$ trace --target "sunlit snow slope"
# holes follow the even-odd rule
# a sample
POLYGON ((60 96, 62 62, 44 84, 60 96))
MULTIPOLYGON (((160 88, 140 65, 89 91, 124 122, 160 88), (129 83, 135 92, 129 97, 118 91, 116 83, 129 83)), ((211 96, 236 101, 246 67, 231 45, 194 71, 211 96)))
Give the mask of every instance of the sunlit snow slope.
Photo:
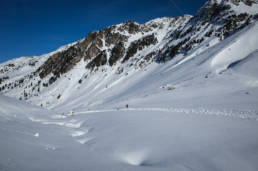
POLYGON ((171 65, 172 61, 165 64, 154 64, 139 72, 132 72, 125 78, 116 82, 112 82, 112 78, 105 80, 112 85, 106 86, 97 83, 97 88, 91 90, 91 99, 87 98, 87 91, 78 88, 78 93, 73 94, 70 100, 60 104, 52 110, 46 110, 23 103, 1 95, 0 102, 0 166, 1 170, 120 170, 164 170, 187 171, 191 170, 206 171, 230 170, 235 171, 256 171, 258 167, 257 161, 258 157, 257 147, 258 141, 257 131, 258 127, 258 102, 257 75, 258 53, 257 49, 250 49, 248 54, 226 60, 218 60, 225 50, 227 55, 236 54, 234 47, 236 42, 245 43, 243 37, 247 36, 257 29, 257 24, 254 24, 204 52, 176 65, 171 65), (221 65, 213 65, 213 61, 219 61, 221 65), (129 108, 125 108, 125 104, 129 104, 129 108), (227 51, 231 47, 232 53, 227 51))
POLYGON ((20 170, 25 171, 44 170, 97 170, 131 170, 206 171, 258 171, 258 57, 258 40, 257 1, 235 0, 209 0, 195 15, 172 18, 159 18, 141 25, 131 21, 109 27, 103 30, 91 33, 82 40, 63 47, 55 52, 38 57, 25 57, 12 60, 0 65, 0 134, 0 170, 20 170))
POLYGON ((258 5, 257 0, 237 0, 225 0, 221 1, 213 0, 209 0, 194 16, 186 15, 174 18, 170 17, 157 18, 142 24, 130 21, 108 27, 101 30, 89 33, 85 38, 63 47, 54 52, 37 57, 24 57, 8 61, 0 65, 0 92, 10 97, 27 101, 35 105, 50 108, 61 108, 64 104, 71 109, 79 106, 84 107, 91 107, 112 101, 117 97, 127 99, 137 93, 143 94, 146 90, 150 94, 160 90, 159 87, 165 86, 170 83, 175 84, 176 79, 186 79, 191 80, 191 78, 186 78, 202 74, 219 74, 228 69, 227 67, 234 62, 245 58, 257 49, 257 31, 258 5), (143 81, 147 80, 148 84, 143 81))
POLYGON ((100 108, 110 108, 123 107, 127 104, 134 106, 139 106, 139 100, 141 104, 149 107, 161 105, 165 107, 175 106, 185 106, 190 104, 201 107, 203 102, 207 102, 206 98, 214 100, 217 98, 216 103, 212 102, 214 106, 226 105, 228 103, 241 103, 243 100, 247 106, 243 106, 243 108, 255 107, 257 103, 257 82, 258 78, 255 74, 257 71, 257 58, 258 42, 254 35, 258 34, 258 24, 254 23, 243 30, 224 40, 218 44, 205 50, 201 53, 195 52, 182 60, 177 58, 164 64, 158 64, 154 63, 147 66, 146 68, 138 70, 128 70, 126 76, 122 75, 114 75, 108 76, 100 71, 97 76, 92 77, 89 81, 76 86, 71 87, 67 92, 70 96, 69 100, 59 103, 55 108, 58 110, 68 110, 100 108), (238 95, 242 98, 225 98, 231 95, 238 95), (193 101, 190 103, 185 103, 187 99, 193 101), (245 47, 242 51, 241 47, 245 47))

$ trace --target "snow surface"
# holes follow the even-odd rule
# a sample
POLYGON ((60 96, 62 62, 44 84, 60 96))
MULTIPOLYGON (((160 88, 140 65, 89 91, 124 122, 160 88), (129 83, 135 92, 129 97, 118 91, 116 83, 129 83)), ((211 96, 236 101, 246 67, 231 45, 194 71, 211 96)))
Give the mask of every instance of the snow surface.
POLYGON ((213 59, 211 63, 212 68, 213 67, 217 67, 217 70, 220 71, 226 69, 229 65, 230 64, 236 61, 240 60, 244 58, 254 51, 258 48, 258 42, 257 38, 258 34, 258 26, 257 24, 252 26, 246 31, 247 30, 242 31, 242 35, 237 35, 237 39, 218 53, 213 59))
POLYGON ((246 5, 242 2, 239 2, 239 5, 235 5, 231 3, 231 5, 230 3, 232 9, 238 14, 244 13, 248 13, 254 15, 258 13, 258 6, 257 2, 252 4, 252 6, 251 7, 246 5))
MULTIPOLYGON (((193 51, 185 60, 175 59, 182 62, 175 64, 173 60, 163 64, 154 63, 146 67, 133 70, 126 70, 122 75, 116 74, 107 75, 103 72, 96 72, 94 76, 89 77, 89 81, 79 84, 70 84, 69 79, 79 80, 85 71, 74 70, 58 81, 68 89, 62 93, 63 100, 55 105, 50 109, 41 108, 4 96, 0 94, 0 170, 79 170, 133 170, 216 171, 220 170, 239 171, 258 171, 258 165, 258 105, 258 67, 258 47, 252 44, 257 42, 252 37, 257 37, 257 22, 253 25, 212 46, 197 52, 193 51), (252 43, 247 47, 248 40, 252 43), (130 108, 124 108, 127 103, 130 108)), ((116 69, 110 69, 106 68, 108 72, 115 73, 116 69)), ((77 65, 83 65, 83 61, 77 65)), ((201 44, 200 48, 205 48, 201 44)))
MULTIPOLYGON (((136 53, 127 63, 111 66, 100 66, 97 71, 91 71, 84 68, 90 62, 82 60, 70 71, 62 75, 55 83, 44 89, 38 94, 28 100, 31 104, 15 100, 0 94, 0 170, 22 170, 26 171, 45 170, 126 170, 219 171, 224 170, 231 171, 258 171, 258 165, 258 68, 258 21, 254 22, 240 31, 221 41, 214 36, 207 38, 186 54, 180 54, 173 59, 162 64, 151 62, 142 67, 135 65, 142 57, 152 52, 160 50, 166 45, 179 42, 169 42, 169 38, 174 31, 189 21, 192 16, 184 16, 176 19, 167 17, 156 19, 144 24, 146 25, 159 24, 158 28, 152 28, 150 32, 132 34, 126 44, 127 48, 133 41, 154 33, 159 42, 136 53), (38 105, 42 104, 46 109, 31 105, 38 105), (82 82, 78 83, 81 78, 82 82)), ((16 80, 34 71, 46 61, 53 54, 64 50, 78 42, 74 42, 51 53, 37 57, 25 57, 12 60, 0 65, 0 69, 9 68, 7 72, 0 73, 1 77, 8 75, 10 79, 6 83, 16 80), (8 67, 8 64, 15 64, 15 67, 8 67), (35 62, 35 66, 29 64, 35 62)), ((203 26, 201 30, 193 35, 197 39, 203 38, 204 34, 214 28, 203 26)), ((7 92, 6 95, 17 98, 25 89, 19 88, 7 92)), ((232 7, 234 11, 241 13, 245 10, 241 5, 232 7)), ((249 12, 258 12, 255 4, 249 12)), ((42 82, 47 82, 52 75, 48 75, 42 82)), ((34 78, 33 83, 38 83, 39 78, 34 78)), ((128 35, 126 31, 120 34, 128 35)), ((104 46, 102 50, 109 48, 104 46)))
MULTIPOLYGON (((258 116, 251 118, 237 116, 245 116, 248 112, 234 110, 230 113, 208 109, 166 108, 124 108, 116 109, 74 112, 73 117, 67 113, 55 113, 51 111, 42 110, 6 97, 0 96, 1 103, 0 122, 0 151, 1 149, 0 162, 1 170, 121 170, 174 170, 178 171, 199 170, 247 170, 254 171, 258 169, 257 160, 258 156, 257 149, 258 137, 257 133, 258 125, 257 120, 258 116), (20 106, 20 112, 15 109, 16 105, 20 106), (14 112, 19 118, 13 116, 14 112)), ((209 106, 209 99, 203 104, 203 108, 209 106)), ((253 111, 249 111, 251 115, 253 111)))

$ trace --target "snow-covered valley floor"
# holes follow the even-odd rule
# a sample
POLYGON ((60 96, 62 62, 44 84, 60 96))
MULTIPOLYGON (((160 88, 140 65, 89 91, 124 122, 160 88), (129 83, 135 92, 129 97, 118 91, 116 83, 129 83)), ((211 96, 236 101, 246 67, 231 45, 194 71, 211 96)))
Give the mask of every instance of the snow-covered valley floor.
POLYGON ((63 112, 59 113, 52 110, 41 109, 0 95, 1 107, 0 135, 1 139, 0 144, 0 170, 123 170, 166 170, 185 171, 196 170, 200 171, 237 170, 247 170, 254 171, 258 169, 258 137, 257 133, 258 127, 258 111, 256 107, 248 110, 240 110, 241 104, 236 107, 229 105, 231 109, 224 107, 224 109, 219 108, 215 105, 212 109, 209 98, 201 107, 164 107, 161 103, 159 107, 147 107, 139 103, 129 107, 128 109, 122 106, 114 108, 80 110, 72 112, 63 112))

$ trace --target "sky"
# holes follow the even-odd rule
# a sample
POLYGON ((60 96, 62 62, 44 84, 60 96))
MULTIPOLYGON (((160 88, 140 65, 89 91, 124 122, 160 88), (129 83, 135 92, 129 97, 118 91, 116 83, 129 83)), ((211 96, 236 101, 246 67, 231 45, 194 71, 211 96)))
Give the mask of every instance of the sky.
POLYGON ((0 0, 0 63, 21 56, 32 56, 45 54, 55 50, 59 47, 66 44, 79 40, 83 38, 92 31, 102 29, 108 26, 121 23, 128 20, 133 20, 139 23, 143 23, 155 18, 167 16, 173 17, 180 16, 184 14, 189 14, 194 15, 197 11, 207 0, 122 0, 45 0, 0 0))

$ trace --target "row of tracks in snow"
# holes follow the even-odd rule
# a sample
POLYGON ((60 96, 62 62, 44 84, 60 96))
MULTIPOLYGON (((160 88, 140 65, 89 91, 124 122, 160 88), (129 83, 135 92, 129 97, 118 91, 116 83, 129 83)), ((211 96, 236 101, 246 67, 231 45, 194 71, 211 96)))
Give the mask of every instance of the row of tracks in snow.
POLYGON ((79 112, 74 112, 73 115, 86 114, 100 113, 109 112, 128 111, 153 111, 160 112, 179 113, 187 114, 200 115, 218 116, 227 117, 237 118, 241 119, 254 120, 258 121, 258 111, 254 110, 239 110, 233 109, 229 110, 227 109, 221 110, 217 110, 201 108, 194 108, 190 109, 184 108, 119 108, 115 109, 111 109, 95 110, 91 110, 79 112))
POLYGON ((85 144, 95 138, 87 134, 91 131, 91 127, 84 125, 85 120, 76 119, 76 116, 80 115, 91 114, 111 112, 132 112, 137 111, 142 112, 146 111, 151 112, 164 112, 173 114, 183 114, 191 116, 196 116, 194 115, 203 116, 212 116, 232 118, 248 120, 253 120, 258 121, 258 111, 254 110, 238 110, 234 109, 230 110, 216 110, 201 108, 190 109, 184 108, 118 108, 114 109, 91 110, 77 112, 71 112, 68 114, 62 114, 52 115, 51 118, 40 119, 36 119, 30 116, 29 119, 34 122, 39 122, 45 125, 55 125, 63 127, 67 129, 69 133, 75 140, 81 144, 85 144))

